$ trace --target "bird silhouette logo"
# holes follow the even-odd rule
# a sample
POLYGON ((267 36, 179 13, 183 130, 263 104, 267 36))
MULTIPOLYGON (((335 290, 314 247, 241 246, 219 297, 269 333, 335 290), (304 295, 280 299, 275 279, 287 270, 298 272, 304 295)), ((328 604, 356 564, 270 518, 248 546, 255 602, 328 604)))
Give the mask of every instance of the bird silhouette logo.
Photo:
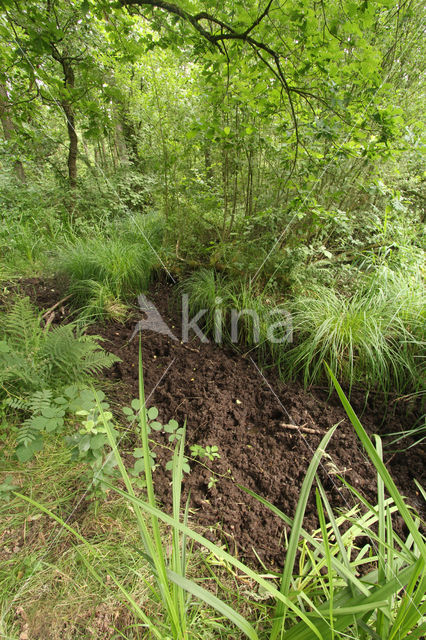
POLYGON ((139 333, 142 331, 152 331, 161 334, 166 335, 172 339, 177 341, 176 337, 168 326, 155 306, 145 295, 141 294, 138 297, 138 302, 140 310, 145 314, 146 317, 137 322, 132 335, 130 341, 139 333))

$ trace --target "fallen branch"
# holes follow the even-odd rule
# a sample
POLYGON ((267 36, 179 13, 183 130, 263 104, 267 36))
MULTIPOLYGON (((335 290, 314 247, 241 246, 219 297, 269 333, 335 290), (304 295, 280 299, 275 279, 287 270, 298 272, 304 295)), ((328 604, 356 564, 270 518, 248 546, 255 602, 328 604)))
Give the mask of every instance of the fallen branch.
MULTIPOLYGON (((55 312, 53 311, 52 310, 46 321, 45 325, 43 329, 44 332, 47 332, 50 325, 55 317, 55 312)), ((43 317, 44 319, 44 316, 43 317)))
POLYGON ((61 304, 68 300, 71 296, 71 294, 68 295, 60 300, 51 307, 42 315, 42 319, 44 319, 48 316, 61 304))
POLYGON ((306 424, 299 426, 291 424, 285 423, 280 423, 280 426, 287 429, 300 431, 308 433, 322 435, 322 432, 318 430, 307 427, 306 424))

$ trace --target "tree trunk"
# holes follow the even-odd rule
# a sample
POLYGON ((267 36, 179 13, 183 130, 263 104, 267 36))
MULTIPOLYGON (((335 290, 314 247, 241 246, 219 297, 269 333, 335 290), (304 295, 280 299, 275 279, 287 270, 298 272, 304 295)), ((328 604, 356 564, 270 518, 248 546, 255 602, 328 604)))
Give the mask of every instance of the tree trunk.
POLYGON ((68 90, 73 90, 75 83, 74 71, 67 56, 61 55, 54 44, 51 44, 53 58, 61 64, 64 75, 64 82, 65 94, 60 103, 65 115, 69 140, 69 150, 67 163, 69 182, 71 189, 75 189, 77 185, 77 165, 78 143, 78 138, 75 127, 75 116, 73 107, 68 97, 68 90))
POLYGON ((126 145, 123 131, 123 127, 121 122, 115 122, 115 129, 114 136, 115 148, 117 157, 121 166, 127 166, 129 163, 129 156, 126 145))
POLYGON ((64 100, 60 103, 63 109, 66 117, 69 140, 69 150, 67 163, 69 180, 71 189, 75 189, 77 185, 77 163, 78 143, 78 139, 75 128, 75 119, 73 110, 71 105, 68 101, 64 100))
MULTIPOLYGON (((2 123, 5 141, 9 141, 14 137, 15 130, 13 122, 10 116, 10 108, 9 99, 6 87, 1 81, 0 84, 0 119, 2 123)), ((14 164, 15 173, 19 180, 24 183, 26 182, 26 177, 23 165, 21 161, 17 159, 14 164)))
POLYGON ((208 183, 212 184, 214 176, 213 174, 213 170, 211 158, 211 152, 210 141, 206 141, 204 145, 204 155, 205 167, 206 179, 208 183))

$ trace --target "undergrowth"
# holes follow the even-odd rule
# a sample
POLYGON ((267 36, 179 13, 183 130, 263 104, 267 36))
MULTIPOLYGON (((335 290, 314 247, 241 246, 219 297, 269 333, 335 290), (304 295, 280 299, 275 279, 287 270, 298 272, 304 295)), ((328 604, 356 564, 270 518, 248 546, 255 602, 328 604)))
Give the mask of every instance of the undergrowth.
POLYGON ((67 384, 86 381, 106 367, 110 367, 117 360, 117 356, 104 352, 99 343, 101 336, 85 335, 81 327, 72 323, 54 327, 42 326, 42 314, 33 307, 28 298, 18 299, 8 310, 0 314, 0 397, 21 397, 45 389, 58 389, 67 384))

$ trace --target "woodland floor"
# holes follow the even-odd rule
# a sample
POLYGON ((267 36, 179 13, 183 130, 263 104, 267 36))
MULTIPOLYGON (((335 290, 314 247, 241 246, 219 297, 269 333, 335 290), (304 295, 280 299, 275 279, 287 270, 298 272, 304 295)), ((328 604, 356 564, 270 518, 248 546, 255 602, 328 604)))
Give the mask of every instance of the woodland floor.
MULTIPOLYGON (((375 506, 377 501, 375 474, 335 393, 330 398, 327 389, 304 390, 299 384, 283 384, 272 368, 261 374, 255 361, 255 354, 243 355, 211 343, 203 345, 197 338, 186 344, 153 332, 143 332, 142 339, 145 387, 149 406, 158 407, 160 420, 166 422, 173 417, 182 425, 187 420, 187 444, 217 445, 221 458, 201 464, 191 462, 191 473, 184 478, 184 498, 190 490, 190 521, 204 530, 206 536, 215 541, 225 541, 231 552, 253 564, 258 564, 257 556, 269 568, 282 567, 284 526, 281 520, 237 486, 246 486, 271 502, 289 516, 293 516, 306 470, 323 434, 333 425, 339 423, 319 470, 319 475, 335 510, 353 507, 354 499, 338 478, 339 473, 375 506), (219 481, 209 490, 208 484, 213 471, 219 481)), ((102 387, 120 419, 120 408, 138 396, 138 339, 129 340, 142 313, 135 308, 126 323, 111 322, 90 327, 90 332, 101 335, 106 341, 102 345, 122 359, 105 376, 102 387)), ((384 434, 411 428, 418 416, 418 406, 408 410, 406 401, 388 402, 387 408, 372 394, 366 404, 362 393, 353 392, 351 401, 367 432, 384 434)), ((418 445, 404 452, 385 449, 385 462, 401 492, 417 511, 423 508, 413 478, 424 484, 424 446, 418 445)), ((65 295, 62 286, 53 280, 30 279, 16 282, 10 287, 28 295, 42 309, 49 309, 65 295)), ((148 295, 176 336, 180 337, 180 315, 175 306, 172 287, 164 283, 156 283, 148 295)), ((167 509, 171 504, 171 476, 164 466, 171 456, 163 435, 155 434, 158 467, 154 475, 157 495, 167 509)), ((307 505, 304 527, 310 531, 318 526, 314 492, 307 505)), ((56 307, 53 323, 66 322, 71 314, 66 304, 56 307)), ((138 435, 135 431, 123 444, 138 446, 138 435)))

